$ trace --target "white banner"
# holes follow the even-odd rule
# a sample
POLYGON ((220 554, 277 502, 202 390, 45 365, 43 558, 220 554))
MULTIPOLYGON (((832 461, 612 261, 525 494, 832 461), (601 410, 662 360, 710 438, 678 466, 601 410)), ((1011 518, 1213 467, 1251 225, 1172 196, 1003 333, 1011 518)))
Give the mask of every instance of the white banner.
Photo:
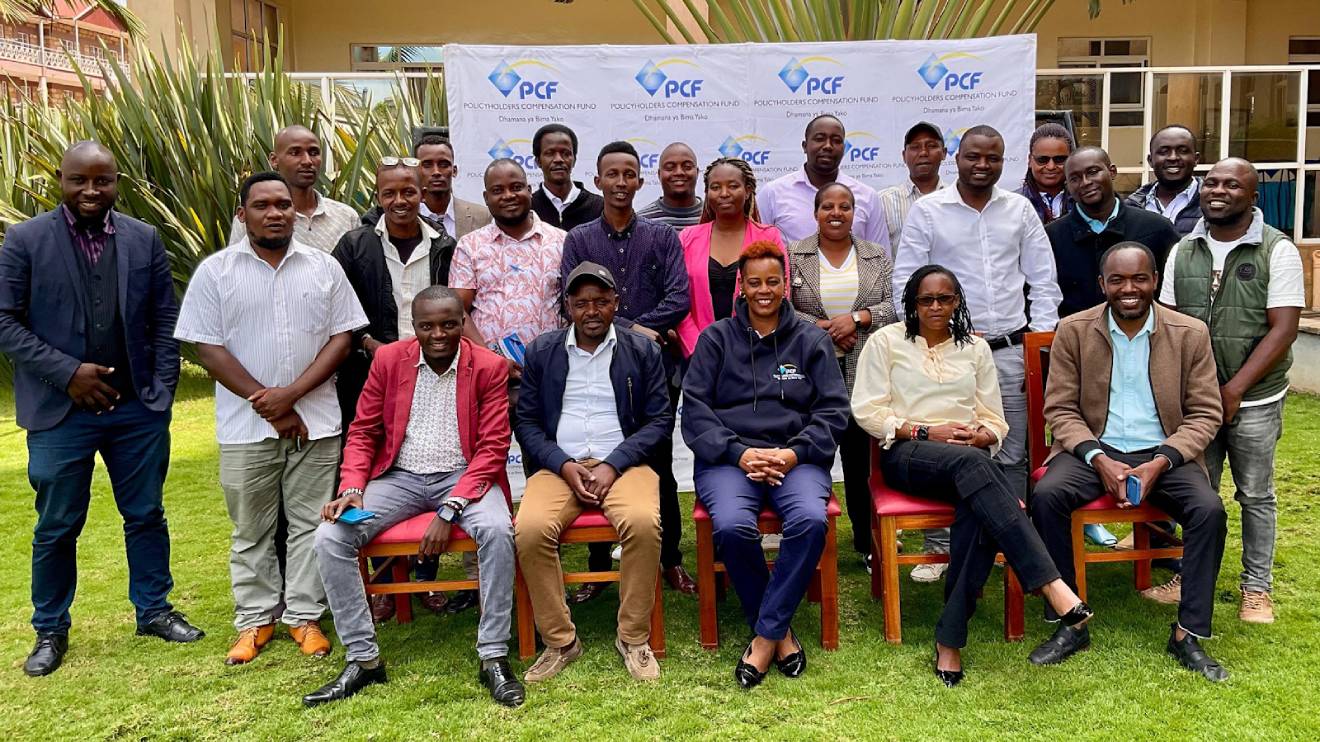
MULTIPOLYGON (((446 45, 444 54, 450 133, 460 173, 454 187, 462 197, 481 202, 484 169, 491 160, 508 156, 522 163, 534 185, 542 180, 532 153, 532 136, 541 125, 564 122, 579 136, 579 154, 573 177, 594 191, 595 155, 606 142, 631 141, 639 152, 645 185, 634 203, 640 207, 660 196, 656 173, 660 151, 671 142, 685 142, 697 153, 699 168, 720 156, 740 157, 751 164, 761 185, 803 166, 803 129, 812 118, 825 112, 839 117, 847 131, 842 171, 879 188, 904 182, 907 172, 901 157, 903 133, 914 123, 927 120, 942 129, 950 155, 942 171, 946 178, 956 175, 953 158, 962 134, 973 125, 990 124, 1004 134, 1006 149, 1001 186, 1016 190, 1025 172, 1028 141, 1034 124, 1036 36, 1025 35, 954 41, 875 41, 834 43, 539 47, 446 45)), ((675 473, 682 490, 691 490, 692 456, 675 433, 675 473)), ((510 455, 510 482, 517 496, 522 492, 521 455, 515 443, 510 455)))
POLYGON ((522 163, 534 185, 542 179, 531 152, 531 137, 544 123, 566 123, 580 139, 575 177, 594 191, 595 155, 604 144, 618 139, 632 142, 640 153, 645 186, 636 199, 639 207, 660 195, 655 175, 660 151, 672 141, 687 142, 697 154, 700 167, 723 154, 748 160, 762 184, 802 166, 803 131, 809 119, 826 112, 841 118, 848 132, 843 171, 878 188, 902 182, 907 175, 901 156, 903 134, 914 122, 930 121, 943 130, 950 154, 944 174, 955 174, 952 157, 963 132, 977 124, 991 124, 1005 135, 1006 155, 1001 186, 1016 189, 1025 173, 1027 144, 1034 123, 1035 35, 1022 35, 953 41, 885 41, 767 44, 537 47, 446 45, 444 55, 450 129, 460 173, 455 186, 462 197, 480 201, 484 168, 495 157, 511 157, 522 163))

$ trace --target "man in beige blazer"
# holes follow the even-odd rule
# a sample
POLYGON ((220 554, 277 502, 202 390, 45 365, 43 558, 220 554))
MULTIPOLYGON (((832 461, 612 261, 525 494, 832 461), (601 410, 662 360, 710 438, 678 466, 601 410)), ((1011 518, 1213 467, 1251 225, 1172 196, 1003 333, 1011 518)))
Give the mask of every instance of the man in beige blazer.
MULTIPOLYGON (((1154 254, 1139 242, 1122 242, 1102 255, 1100 285, 1107 302, 1060 320, 1052 348, 1043 416, 1055 439, 1047 471, 1036 487, 1030 503, 1032 518, 1064 581, 1075 588, 1070 522, 1074 510, 1104 495, 1122 509, 1147 500, 1183 525, 1185 545, 1178 620, 1172 624, 1166 650, 1185 667, 1214 682, 1225 680, 1229 673, 1205 652, 1198 640, 1210 637, 1216 583, 1225 545, 1227 512, 1207 477, 1202 453, 1221 425, 1222 410, 1208 329, 1203 322, 1152 303, 1159 277, 1154 254)), ((1035 664, 1057 664, 1091 643, 1088 626, 1073 628, 1060 623, 1053 636, 1034 650, 1029 659, 1035 664)), ((1047 611, 1046 620, 1058 620, 1047 611)))

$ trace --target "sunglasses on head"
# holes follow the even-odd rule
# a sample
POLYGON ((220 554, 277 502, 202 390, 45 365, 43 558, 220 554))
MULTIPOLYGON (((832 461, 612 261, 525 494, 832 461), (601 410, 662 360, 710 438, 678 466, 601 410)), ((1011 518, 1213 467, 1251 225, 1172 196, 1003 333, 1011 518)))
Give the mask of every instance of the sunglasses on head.
POLYGON ((1052 161, 1056 165, 1063 166, 1070 155, 1060 155, 1050 156, 1042 155, 1032 157, 1036 164, 1042 166, 1052 161))
POLYGON ((401 157, 387 156, 381 158, 380 162, 383 167, 395 167, 399 166, 416 167, 420 166, 420 160, 412 157, 401 157))

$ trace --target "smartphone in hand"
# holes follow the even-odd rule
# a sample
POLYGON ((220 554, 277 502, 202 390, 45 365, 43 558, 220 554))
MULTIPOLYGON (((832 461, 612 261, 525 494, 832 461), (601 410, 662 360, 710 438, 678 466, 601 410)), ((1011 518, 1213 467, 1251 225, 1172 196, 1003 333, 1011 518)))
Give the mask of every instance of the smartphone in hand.
POLYGON ((1140 506, 1142 498, 1142 485, 1140 477, 1134 474, 1129 474, 1126 479, 1126 499, 1134 506, 1140 506))
POLYGON ((337 519, 340 522, 352 525, 361 523, 379 517, 376 513, 354 507, 351 507, 344 510, 337 519))

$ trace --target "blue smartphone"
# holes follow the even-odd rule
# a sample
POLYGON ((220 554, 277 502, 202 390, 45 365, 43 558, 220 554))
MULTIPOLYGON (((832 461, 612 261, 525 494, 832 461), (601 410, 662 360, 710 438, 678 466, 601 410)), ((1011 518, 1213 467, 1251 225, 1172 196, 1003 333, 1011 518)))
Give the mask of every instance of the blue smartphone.
POLYGON ((1136 475, 1129 474, 1126 480, 1126 498, 1132 505, 1137 506, 1141 504, 1142 487, 1140 478, 1136 475))
POLYGON ((338 518, 338 522, 349 524, 359 524, 378 517, 376 513, 354 507, 350 507, 343 511, 338 518))

